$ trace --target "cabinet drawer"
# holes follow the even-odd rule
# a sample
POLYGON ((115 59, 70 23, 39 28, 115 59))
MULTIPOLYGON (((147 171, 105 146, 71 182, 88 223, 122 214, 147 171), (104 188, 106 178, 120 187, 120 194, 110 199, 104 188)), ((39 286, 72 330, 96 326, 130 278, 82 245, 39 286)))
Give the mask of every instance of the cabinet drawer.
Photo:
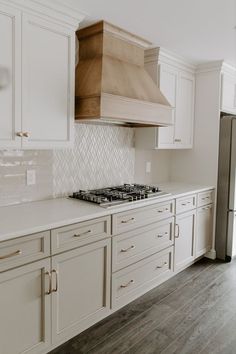
POLYGON ((125 305, 136 298, 143 294, 155 286, 156 286, 171 276, 173 271, 173 247, 170 247, 143 260, 135 264, 128 267, 117 272, 112 275, 112 308, 115 309, 125 305))
POLYGON ((115 236, 115 234, 120 234, 124 232, 132 230, 136 228, 144 226, 154 222, 168 218, 174 216, 174 200, 164 202, 155 204, 150 206, 136 209, 126 212, 119 213, 112 216, 112 232, 115 236))
POLYGON ((123 234, 113 237, 112 241, 113 245, 112 250, 112 268, 113 272, 123 268, 132 264, 146 257, 166 248, 171 246, 173 244, 174 230, 174 217, 161 221, 139 229, 123 234))
POLYGON ((51 234, 52 254, 60 253, 60 252, 74 248, 79 247, 110 236, 111 234, 111 225, 110 216, 106 217, 95 219, 88 221, 59 228, 52 230, 51 234))
POLYGON ((50 231, 45 231, 47 232, 43 232, 11 240, 0 242, 0 271, 3 271, 37 260, 50 256, 50 231))
POLYGON ((178 198, 176 200, 176 214, 182 213, 193 209, 196 208, 196 202, 197 200, 196 195, 187 195, 189 196, 178 198))
POLYGON ((202 192, 198 194, 198 198, 197 205, 199 207, 209 204, 213 203, 214 201, 214 190, 210 190, 208 191, 202 192))

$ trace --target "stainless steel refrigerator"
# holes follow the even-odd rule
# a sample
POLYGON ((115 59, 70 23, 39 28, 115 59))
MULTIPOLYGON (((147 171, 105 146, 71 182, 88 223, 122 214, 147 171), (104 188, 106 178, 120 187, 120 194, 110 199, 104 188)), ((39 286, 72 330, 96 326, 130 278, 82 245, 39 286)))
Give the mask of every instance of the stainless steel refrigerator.
POLYGON ((218 174, 217 210, 216 215, 216 257, 222 259, 229 261, 236 255, 236 116, 222 116, 220 123, 220 136, 219 151, 218 174))

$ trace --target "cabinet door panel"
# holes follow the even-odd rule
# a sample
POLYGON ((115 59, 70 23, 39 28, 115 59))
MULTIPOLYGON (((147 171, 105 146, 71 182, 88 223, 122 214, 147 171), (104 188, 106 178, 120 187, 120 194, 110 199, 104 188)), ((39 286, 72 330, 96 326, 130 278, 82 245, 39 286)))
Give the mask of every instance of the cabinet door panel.
POLYGON ((29 138, 23 138, 23 147, 36 148, 48 148, 65 146, 71 141, 72 125, 74 118, 73 108, 74 104, 74 60, 73 56, 74 50, 74 33, 70 30, 31 15, 23 14, 23 20, 22 47, 23 61, 22 65, 23 69, 22 75, 23 89, 23 111, 22 124, 24 132, 29 132, 29 138))
POLYGON ((195 234, 195 226, 196 212, 194 209, 193 211, 182 214, 176 217, 176 224, 177 233, 175 237, 175 266, 174 270, 177 271, 182 269, 189 265, 194 259, 195 234))
POLYGON ((16 135, 16 132, 20 132, 21 128, 21 85, 20 81, 21 65, 21 15, 19 11, 1 5, 0 12, 0 46, 1 50, 0 61, 0 148, 8 148, 13 147, 18 149, 21 145, 21 138, 16 135))
POLYGON ((225 73, 222 74, 221 97, 221 110, 224 112, 232 114, 236 114, 236 74, 232 74, 232 75, 225 73))
POLYGON ((209 251, 211 247, 212 242, 213 222, 213 205, 208 205, 197 210, 197 217, 196 238, 196 257, 203 255, 209 251))
POLYGON ((159 86, 161 91, 167 99, 174 109, 173 110, 173 115, 172 120, 173 126, 167 127, 162 127, 158 128, 157 140, 158 138, 157 144, 158 148, 164 148, 169 147, 174 144, 175 121, 176 107, 177 93, 178 75, 178 71, 171 67, 167 65, 161 64, 159 71, 159 86))
POLYGON ((194 103, 195 81, 193 75, 183 72, 179 73, 178 95, 177 108, 176 112, 175 135, 175 143, 178 148, 184 147, 182 148, 192 147, 193 131, 194 109, 194 103))
MULTIPOLYGON (((52 302, 53 310, 52 314, 53 320, 53 343, 60 343, 69 338, 77 334, 81 331, 103 318, 110 310, 110 277, 111 259, 110 255, 111 251, 111 239, 103 240, 87 246, 52 257, 52 267, 57 271, 58 283, 58 291, 52 293, 52 302)), ((52 281, 55 289, 55 272, 53 272, 52 281)))
POLYGON ((29 354, 38 353, 42 351, 46 352, 46 348, 50 345, 50 331, 51 327, 50 318, 50 296, 45 295, 45 272, 50 270, 50 260, 44 260, 6 272, 0 273, 0 311, 2 320, 0 322, 0 353, 8 354, 31 353, 29 354))

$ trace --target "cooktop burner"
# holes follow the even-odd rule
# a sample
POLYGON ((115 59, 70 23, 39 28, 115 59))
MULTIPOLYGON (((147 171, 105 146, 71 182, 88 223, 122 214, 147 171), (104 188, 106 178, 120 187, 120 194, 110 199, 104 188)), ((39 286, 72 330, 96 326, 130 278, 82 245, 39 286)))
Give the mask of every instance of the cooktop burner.
POLYGON ((151 186, 140 184, 124 184, 124 185, 106 188, 91 190, 87 191, 79 190, 78 192, 74 192, 71 198, 83 200, 91 202, 98 204, 103 207, 109 207, 122 204, 124 203, 137 201, 153 197, 157 197, 164 196, 170 194, 160 190, 157 186, 151 186))

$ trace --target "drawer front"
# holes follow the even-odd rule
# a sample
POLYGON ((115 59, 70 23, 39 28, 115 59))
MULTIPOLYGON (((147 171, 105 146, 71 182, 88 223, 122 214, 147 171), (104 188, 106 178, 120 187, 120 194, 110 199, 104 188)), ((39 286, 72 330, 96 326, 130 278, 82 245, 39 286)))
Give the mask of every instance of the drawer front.
POLYGON ((135 264, 128 267, 117 272, 112 275, 112 308, 115 309, 123 306, 146 292, 159 284, 170 277, 173 273, 173 247, 170 248, 155 254, 135 264))
POLYGON ((214 202, 214 190, 210 190, 208 191, 202 192, 198 194, 198 199, 197 206, 200 207, 205 205, 210 204, 214 202))
POLYGON ((45 231, 47 232, 43 232, 7 241, 0 242, 0 271, 3 271, 37 260, 50 256, 50 231, 45 231))
POLYGON ((196 208, 197 196, 195 195, 187 195, 189 196, 178 198, 176 200, 176 214, 182 213, 193 209, 196 208))
POLYGON ((111 236, 111 222, 110 216, 91 220, 55 229, 51 231, 52 254, 60 253, 60 252, 82 246, 102 239, 111 236))
POLYGON ((154 223, 150 225, 130 232, 113 237, 112 241, 113 245, 112 250, 112 268, 113 272, 114 272, 130 265, 142 259, 166 248, 171 246, 173 244, 174 234, 174 217, 173 217, 157 223, 154 223))
POLYGON ((119 213, 112 216, 112 232, 114 235, 123 233, 149 224, 158 221, 172 217, 174 214, 174 201, 168 201, 151 205, 151 206, 135 209, 131 211, 119 213))

